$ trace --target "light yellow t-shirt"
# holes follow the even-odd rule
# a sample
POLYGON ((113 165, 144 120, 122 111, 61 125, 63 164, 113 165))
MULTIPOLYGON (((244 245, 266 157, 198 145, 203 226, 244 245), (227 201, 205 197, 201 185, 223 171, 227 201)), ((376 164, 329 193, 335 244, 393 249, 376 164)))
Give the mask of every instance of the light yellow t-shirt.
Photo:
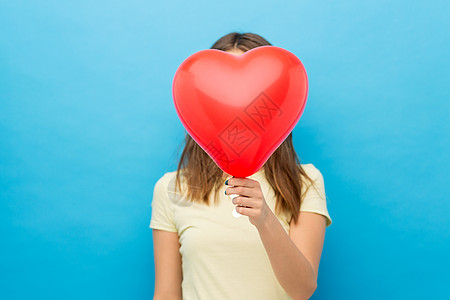
MULTIPOLYGON (((210 205, 189 202, 175 190, 175 171, 164 174, 155 184, 152 205, 150 228, 174 232, 178 233, 181 246, 179 250, 182 257, 182 267, 183 273, 182 290, 183 300, 219 300, 223 299, 270 300, 291 299, 281 286, 274 273, 256 227, 250 223, 249 218, 243 215, 237 219, 232 214, 234 206, 229 196, 223 194, 227 186, 223 186, 219 192, 220 201, 216 207, 213 200, 213 193, 210 194, 210 205)), ((332 221, 328 213, 323 178, 321 172, 311 164, 302 164, 303 169, 315 182, 318 192, 312 186, 308 191, 301 205, 300 211, 306 211, 320 214, 326 216, 326 226, 330 225, 332 221)), ((269 207, 275 212, 275 196, 273 190, 265 178, 264 170, 263 169, 248 177, 260 182, 264 197, 269 207)), ((288 215, 277 215, 284 229, 289 233, 288 215)))

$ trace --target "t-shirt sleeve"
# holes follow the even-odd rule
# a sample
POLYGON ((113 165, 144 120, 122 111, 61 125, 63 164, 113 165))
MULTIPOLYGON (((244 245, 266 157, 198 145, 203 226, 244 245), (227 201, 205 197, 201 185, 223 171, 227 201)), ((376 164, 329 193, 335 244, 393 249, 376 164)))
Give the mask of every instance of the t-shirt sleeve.
POLYGON ((314 186, 306 179, 306 185, 307 191, 302 200, 301 205, 300 211, 311 212, 317 213, 322 215, 326 217, 326 227, 332 224, 332 220, 328 212, 327 205, 325 190, 323 175, 321 173, 313 164, 308 164, 303 167, 305 171, 313 181, 314 186))
POLYGON ((173 232, 177 232, 173 216, 173 212, 172 203, 168 196, 168 178, 167 173, 157 181, 154 187, 153 198, 151 204, 152 210, 151 215, 151 219, 149 227, 155 229, 173 232))

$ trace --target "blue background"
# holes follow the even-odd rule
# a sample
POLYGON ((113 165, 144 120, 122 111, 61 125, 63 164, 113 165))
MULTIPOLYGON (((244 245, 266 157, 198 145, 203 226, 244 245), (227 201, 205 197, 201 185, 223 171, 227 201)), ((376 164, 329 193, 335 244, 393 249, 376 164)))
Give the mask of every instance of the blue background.
POLYGON ((448 299, 449 265, 449 152, 450 6, 448 1, 256 1, 239 2, 183 1, 1 1, 0 12, 0 294, 1 299, 152 299, 154 282, 152 236, 149 227, 153 186, 165 172, 175 170, 185 132, 172 104, 171 83, 177 67, 191 54, 210 47, 219 37, 233 31, 258 33, 273 44, 295 53, 303 62, 308 72, 310 85, 308 102, 303 116, 294 131, 295 147, 303 163, 313 163, 324 175, 329 211, 334 222, 327 230, 315 299, 448 299))

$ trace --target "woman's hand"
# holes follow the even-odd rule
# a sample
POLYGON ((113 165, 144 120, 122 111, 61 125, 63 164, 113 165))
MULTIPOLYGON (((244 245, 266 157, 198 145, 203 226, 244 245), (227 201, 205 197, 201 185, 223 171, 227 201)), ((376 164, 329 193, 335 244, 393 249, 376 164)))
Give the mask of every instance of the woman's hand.
POLYGON ((238 205, 235 210, 240 214, 248 216, 251 223, 257 227, 263 225, 273 213, 265 201, 260 184, 258 181, 248 178, 240 178, 234 177, 227 180, 225 184, 232 187, 227 188, 225 191, 226 195, 236 194, 240 195, 232 199, 233 204, 238 205))

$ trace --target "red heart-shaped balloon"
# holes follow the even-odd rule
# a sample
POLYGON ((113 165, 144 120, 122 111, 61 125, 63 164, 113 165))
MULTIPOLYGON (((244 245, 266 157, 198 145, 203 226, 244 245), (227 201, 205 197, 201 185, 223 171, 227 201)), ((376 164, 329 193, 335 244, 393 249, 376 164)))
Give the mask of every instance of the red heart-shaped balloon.
POLYGON ((195 53, 182 62, 175 74, 173 82, 173 98, 177 113, 183 125, 190 135, 223 171, 236 177, 246 177, 252 175, 261 168, 270 156, 286 138, 300 119, 306 104, 308 85, 306 72, 300 60, 292 53, 282 48, 274 46, 262 46, 252 49, 239 56, 215 49, 206 49, 195 53))

